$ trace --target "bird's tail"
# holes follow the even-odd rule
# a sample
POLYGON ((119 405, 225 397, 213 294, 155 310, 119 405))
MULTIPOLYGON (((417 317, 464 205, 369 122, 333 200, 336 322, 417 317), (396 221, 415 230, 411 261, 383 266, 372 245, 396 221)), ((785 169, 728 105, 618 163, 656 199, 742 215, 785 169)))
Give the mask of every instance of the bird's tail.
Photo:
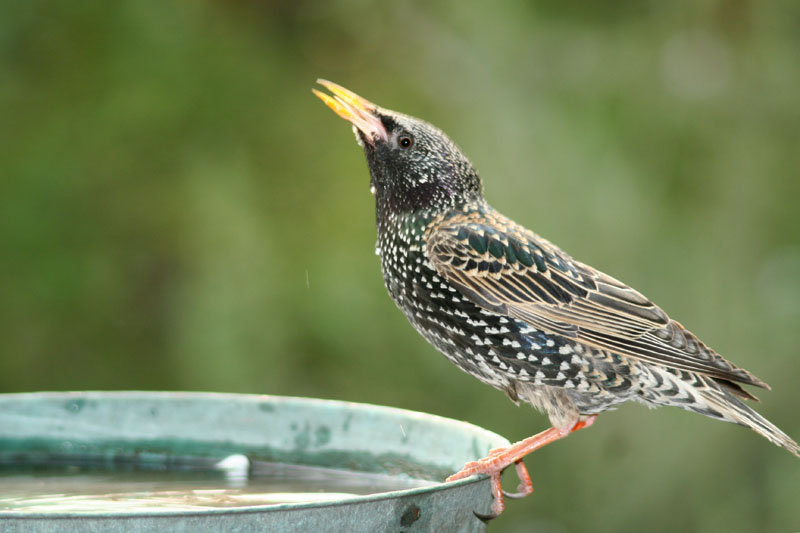
POLYGON ((724 420, 742 425, 753 430, 775 444, 800 457, 800 446, 792 439, 777 427, 741 401, 730 391, 715 380, 713 384, 708 382, 709 388, 703 391, 703 397, 713 409, 720 413, 724 420))

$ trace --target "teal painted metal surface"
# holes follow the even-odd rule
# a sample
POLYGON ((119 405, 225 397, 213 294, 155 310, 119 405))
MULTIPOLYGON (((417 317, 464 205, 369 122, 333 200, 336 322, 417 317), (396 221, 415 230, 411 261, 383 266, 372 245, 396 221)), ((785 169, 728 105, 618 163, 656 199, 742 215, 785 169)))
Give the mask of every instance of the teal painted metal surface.
MULTIPOLYGON (((0 395, 0 461, 5 463, 50 455, 90 455, 106 458, 110 465, 120 458, 135 456, 139 461, 168 465, 171 457, 223 458, 231 454, 243 454, 254 460, 339 468, 440 481, 469 461, 486 455, 491 448, 509 444, 503 437, 466 423, 404 410, 345 402, 287 397, 202 393, 140 392, 17 393, 0 395)), ((358 497, 338 501, 184 511, 98 513, 89 515, 0 512, 0 531, 286 531, 367 531, 372 532, 483 531, 485 526, 472 512, 487 513, 492 502, 488 478, 471 478, 462 481, 358 497)))

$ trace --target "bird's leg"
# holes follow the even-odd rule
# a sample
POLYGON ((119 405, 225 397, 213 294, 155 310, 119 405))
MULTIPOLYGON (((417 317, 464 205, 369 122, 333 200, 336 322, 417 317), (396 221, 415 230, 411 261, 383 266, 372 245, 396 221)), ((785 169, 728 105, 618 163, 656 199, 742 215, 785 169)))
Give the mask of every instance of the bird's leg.
MULTIPOLYGON (((446 481, 453 481, 465 478, 475 474, 485 474, 489 475, 496 470, 502 470, 513 463, 521 463, 522 458, 529 453, 550 443, 562 438, 570 433, 591 425, 597 416, 593 415, 585 420, 579 421, 567 431, 555 428, 550 428, 538 434, 520 441, 505 448, 499 448, 491 450, 486 458, 467 463, 462 470, 448 477, 446 481)), ((517 467, 518 473, 523 473, 522 477, 530 479, 523 465, 517 467)))
POLYGON ((500 514, 505 508, 504 495, 501 484, 500 475, 505 468, 514 462, 520 481, 519 492, 512 494, 504 493, 513 498, 521 498, 533 492, 532 482, 522 460, 524 456, 533 451, 562 438, 570 433, 589 426, 596 420, 596 414, 580 420, 567 430, 556 428, 551 428, 504 448, 493 449, 486 458, 467 463, 462 470, 447 478, 447 482, 453 481, 478 474, 486 474, 491 478, 492 488, 492 493, 494 497, 490 516, 478 516, 484 520, 493 518, 500 514))

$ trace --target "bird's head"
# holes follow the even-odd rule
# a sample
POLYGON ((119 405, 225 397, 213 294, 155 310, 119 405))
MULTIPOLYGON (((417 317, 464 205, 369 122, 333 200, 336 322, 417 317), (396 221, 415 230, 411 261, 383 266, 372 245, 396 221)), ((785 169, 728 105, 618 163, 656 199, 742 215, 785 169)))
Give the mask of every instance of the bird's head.
POLYGON ((379 211, 406 212, 429 208, 445 210, 482 199, 482 187, 477 172, 460 150, 443 132, 422 120, 382 108, 336 84, 325 80, 317 80, 335 96, 315 90, 312 91, 340 116, 352 123, 357 140, 364 150, 371 175, 371 189, 376 198, 379 211))

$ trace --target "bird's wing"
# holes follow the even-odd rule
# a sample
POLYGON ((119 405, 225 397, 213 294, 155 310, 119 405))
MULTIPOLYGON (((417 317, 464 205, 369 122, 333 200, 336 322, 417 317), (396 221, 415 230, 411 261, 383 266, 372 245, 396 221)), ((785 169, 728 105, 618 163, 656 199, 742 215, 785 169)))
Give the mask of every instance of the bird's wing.
POLYGON ((427 238, 427 255, 437 271, 464 295, 482 308, 515 318, 544 331, 572 338, 585 344, 664 366, 701 373, 716 378, 765 387, 766 383, 722 358, 643 295, 613 278, 574 260, 554 245, 499 214, 486 212, 478 214, 458 214, 433 226, 427 238))

